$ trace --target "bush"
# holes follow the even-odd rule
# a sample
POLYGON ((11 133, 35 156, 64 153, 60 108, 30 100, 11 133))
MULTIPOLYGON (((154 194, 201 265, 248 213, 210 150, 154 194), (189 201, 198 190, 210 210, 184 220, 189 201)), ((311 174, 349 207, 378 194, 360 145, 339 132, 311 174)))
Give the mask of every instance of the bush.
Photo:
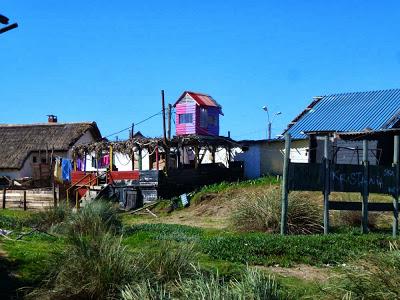
POLYGON ((110 231, 116 233, 120 231, 122 227, 122 223, 118 214, 118 209, 111 202, 103 200, 97 200, 89 203, 75 213, 70 216, 68 225, 67 226, 67 231, 71 237, 72 236, 81 234, 95 236, 103 232, 110 231))
POLYGON ((41 298, 54 299, 110 299, 119 294, 119 289, 136 278, 140 277, 142 273, 132 257, 127 250, 121 243, 121 238, 112 236, 109 232, 97 237, 76 236, 70 239, 70 244, 62 254, 54 257, 49 276, 42 286, 42 287, 32 292, 29 297, 33 299, 41 298))
MULTIPOLYGON (((237 205, 231 217, 233 225, 238 229, 244 231, 264 231, 276 233, 280 231, 281 209, 281 192, 279 188, 274 187, 267 190, 265 194, 261 196, 254 194, 246 195, 241 199, 237 201, 237 205)), ((318 233, 322 231, 321 221, 322 219, 320 206, 313 201, 302 195, 304 194, 297 192, 293 192, 289 195, 288 218, 288 232, 292 234, 303 234, 318 233)))

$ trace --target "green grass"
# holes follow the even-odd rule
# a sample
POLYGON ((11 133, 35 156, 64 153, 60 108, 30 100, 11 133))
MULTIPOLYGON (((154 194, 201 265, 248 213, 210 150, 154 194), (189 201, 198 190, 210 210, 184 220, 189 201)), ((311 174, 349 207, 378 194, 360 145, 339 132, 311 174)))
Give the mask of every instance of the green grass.
POLYGON ((41 234, 34 234, 24 238, 20 241, 3 240, 0 245, 7 252, 9 261, 18 267, 18 279, 27 285, 33 285, 39 282, 45 274, 43 273, 48 263, 49 255, 61 253, 65 246, 64 239, 55 238, 41 234))
POLYGON ((249 234, 224 234, 217 237, 205 238, 202 242, 203 252, 215 259, 221 259, 234 262, 265 265, 273 265, 278 264, 284 266, 289 266, 302 263, 311 265, 336 264, 344 263, 364 253, 386 251, 389 249, 389 243, 392 239, 388 235, 372 234, 367 235, 351 234, 332 234, 328 236, 319 235, 299 236, 284 236, 269 234, 251 233, 249 234))
POLYGON ((215 230, 211 231, 187 226, 167 224, 144 224, 142 225, 135 225, 125 230, 125 243, 134 247, 149 244, 153 247, 162 241, 173 241, 177 243, 195 242, 199 250, 213 260, 244 264, 256 264, 268 266, 278 264, 282 266, 289 266, 302 263, 317 266, 325 264, 335 265, 344 263, 364 253, 389 251, 389 242, 393 240, 390 236, 383 234, 375 234, 363 235, 353 232, 338 234, 331 234, 327 236, 319 235, 312 235, 282 236, 275 234, 249 233, 232 233, 215 230))

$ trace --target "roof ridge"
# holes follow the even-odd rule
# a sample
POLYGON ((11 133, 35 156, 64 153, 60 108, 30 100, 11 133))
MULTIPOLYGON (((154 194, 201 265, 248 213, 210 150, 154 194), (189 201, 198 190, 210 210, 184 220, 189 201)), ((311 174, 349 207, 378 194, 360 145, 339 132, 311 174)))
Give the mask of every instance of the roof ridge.
POLYGON ((371 90, 367 91, 347 92, 337 93, 325 95, 324 94, 323 98, 327 97, 338 96, 348 95, 355 94, 374 93, 381 92, 397 91, 400 91, 400 88, 392 88, 390 89, 371 90))
POLYGON ((14 124, 4 123, 0 123, 0 127, 23 127, 42 126, 53 126, 72 125, 91 125, 95 123, 94 121, 90 122, 90 121, 86 122, 67 122, 63 123, 59 122, 55 123, 40 123, 22 124, 14 124))

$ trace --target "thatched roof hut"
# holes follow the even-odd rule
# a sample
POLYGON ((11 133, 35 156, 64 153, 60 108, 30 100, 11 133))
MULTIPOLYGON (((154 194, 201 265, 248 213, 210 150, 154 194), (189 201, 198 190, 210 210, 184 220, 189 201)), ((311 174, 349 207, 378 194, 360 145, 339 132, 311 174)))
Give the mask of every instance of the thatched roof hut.
POLYGON ((91 140, 87 142, 97 141, 101 139, 101 134, 95 122, 83 122, 81 123, 51 123, 29 124, 18 125, 6 124, 0 124, 0 169, 15 170, 19 170, 23 167, 26 160, 32 152, 47 151, 65 152, 70 150, 87 132, 91 133, 91 140))

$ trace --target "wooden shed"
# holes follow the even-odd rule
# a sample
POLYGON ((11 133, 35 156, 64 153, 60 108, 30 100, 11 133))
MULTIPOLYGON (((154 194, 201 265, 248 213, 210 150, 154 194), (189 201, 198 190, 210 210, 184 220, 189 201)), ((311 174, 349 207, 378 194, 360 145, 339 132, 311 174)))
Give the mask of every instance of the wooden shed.
POLYGON ((215 136, 219 136, 219 116, 223 115, 221 106, 209 95, 189 91, 185 91, 179 98, 174 105, 176 109, 176 136, 187 135, 196 135, 215 136))

